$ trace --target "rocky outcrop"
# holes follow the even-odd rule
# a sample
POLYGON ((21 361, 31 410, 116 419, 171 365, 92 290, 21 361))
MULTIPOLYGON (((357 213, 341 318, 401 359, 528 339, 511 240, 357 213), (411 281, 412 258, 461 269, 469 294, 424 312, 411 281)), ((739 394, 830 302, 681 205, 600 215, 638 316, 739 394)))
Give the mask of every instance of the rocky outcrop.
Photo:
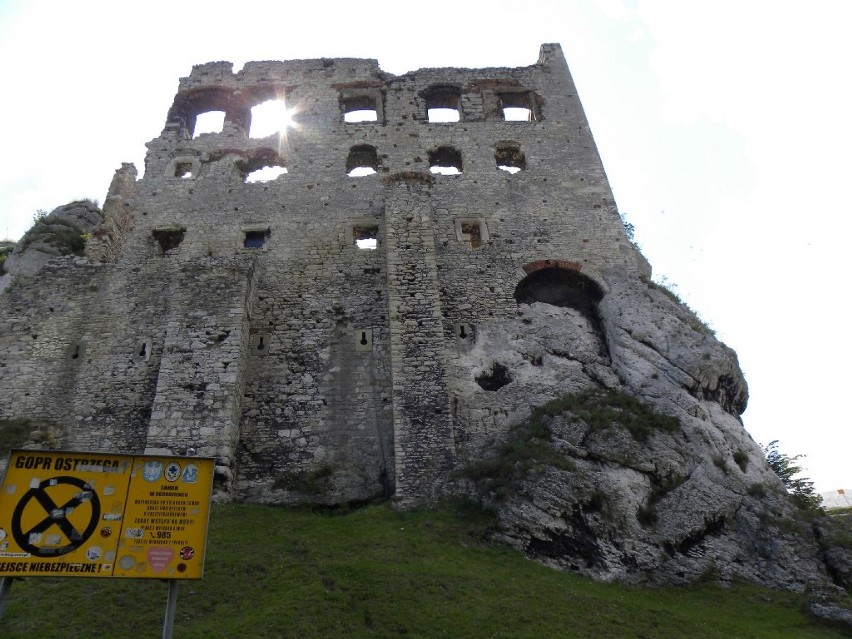
POLYGON ((33 276, 48 262, 56 257, 69 255, 83 256, 86 242, 90 234, 103 223, 103 215, 100 208, 89 199, 70 203, 54 209, 51 213, 39 218, 8 255, 4 264, 5 275, 0 286, 0 291, 11 282, 11 278, 17 276, 25 278, 33 276))
POLYGON ((613 283, 596 308, 598 322, 573 308, 535 302, 520 306, 518 318, 481 327, 476 346, 456 361, 458 377, 471 379, 502 364, 510 380, 497 390, 483 391, 459 382, 458 430, 466 434, 467 465, 458 473, 455 488, 496 509, 500 526, 498 537, 541 562, 606 581, 618 580, 630 583, 685 584, 706 580, 727 582, 739 578, 800 592, 817 583, 830 590, 831 579, 824 562, 843 554, 838 548, 826 554, 816 541, 811 523, 789 502, 782 483, 765 462, 761 449, 745 431, 739 418, 747 403, 747 387, 733 351, 720 343, 695 314, 656 286, 626 281, 613 283))

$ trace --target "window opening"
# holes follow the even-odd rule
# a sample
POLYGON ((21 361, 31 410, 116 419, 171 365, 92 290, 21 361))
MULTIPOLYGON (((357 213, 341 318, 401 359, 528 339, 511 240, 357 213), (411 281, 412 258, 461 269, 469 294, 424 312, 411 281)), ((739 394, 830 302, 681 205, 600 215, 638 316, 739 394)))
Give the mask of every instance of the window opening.
POLYGON ((460 121, 460 90, 454 87, 448 87, 446 88, 435 88, 429 91, 425 97, 427 113, 427 118, 430 123, 450 123, 460 121))
POLYGON ((243 244, 246 249, 258 249, 263 247, 268 233, 264 231, 246 231, 243 244))
POLYGON ((526 169, 526 163, 525 156, 517 144, 505 144, 497 147, 495 154, 495 160, 498 169, 513 174, 526 169))
POLYGON ((287 108, 284 100, 276 99, 265 101, 251 108, 251 122, 249 134, 249 138, 263 138, 271 135, 284 133, 287 129, 296 126, 293 119, 294 110, 287 108))
POLYGON ((441 147, 433 151, 428 154, 431 173, 441 175, 459 175, 462 171, 462 162, 461 153, 452 147, 441 147))
POLYGON ((178 162, 175 166, 175 177, 183 179, 189 179, 193 177, 192 168, 192 162, 178 162))
POLYGON ((431 123, 452 123, 460 121, 460 115, 457 109, 442 107, 429 108, 427 112, 428 120, 431 123))
POLYGON ((378 226, 372 225, 374 226, 353 226, 353 240, 358 249, 373 250, 377 249, 378 241, 378 226))
POLYGON ((526 122, 534 122, 536 119, 530 93, 504 93, 499 95, 504 121, 526 122))
POLYGON ((265 166, 247 174, 244 181, 247 183, 262 183, 272 181, 284 174, 288 173, 287 167, 277 166, 265 166))
POLYGON ((207 133, 218 133, 222 132, 224 125, 225 111, 209 111, 203 113, 197 114, 193 134, 193 139, 197 138, 199 135, 207 133))
POLYGON ((348 176, 353 177, 360 177, 375 174, 378 168, 378 157, 376 148, 369 145, 358 145, 350 149, 346 164, 346 171, 348 176))
POLYGON ((463 240, 471 249, 479 248, 482 244, 482 240, 481 227, 479 222, 461 222, 461 232, 463 240))
POLYGON ((152 230, 152 236, 158 243, 161 249, 164 253, 168 251, 176 248, 182 243, 186 231, 185 227, 166 227, 152 230))
POLYGON ((346 97, 341 99, 341 108, 344 114, 343 118, 345 123, 378 122, 378 111, 375 97, 367 95, 346 97))

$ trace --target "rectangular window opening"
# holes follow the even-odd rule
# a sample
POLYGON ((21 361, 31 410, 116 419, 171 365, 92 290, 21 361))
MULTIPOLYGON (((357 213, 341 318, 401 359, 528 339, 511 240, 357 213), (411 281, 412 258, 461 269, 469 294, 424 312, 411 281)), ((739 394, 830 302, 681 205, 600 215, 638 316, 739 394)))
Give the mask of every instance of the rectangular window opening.
POLYGON ((380 118, 379 105, 380 95, 375 92, 366 92, 368 93, 350 94, 341 96, 340 103, 344 123, 350 123, 378 122, 380 118))
POLYGON ((377 249, 378 243, 378 226, 355 226, 353 229, 353 239, 355 244, 359 249, 366 250, 373 250, 377 249))
POLYGON ((427 112, 428 121, 431 123, 454 123, 460 121, 460 114, 457 108, 439 107, 429 108, 427 112))
POLYGON ((258 249, 263 247, 268 235, 265 231, 246 231, 243 244, 246 249, 258 249))
POLYGON ((192 168, 192 162, 178 162, 175 166, 175 177, 183 179, 190 179, 193 177, 192 168))
POLYGON ((208 111, 197 115, 193 132, 193 138, 197 138, 199 135, 207 133, 218 133, 222 132, 224 125, 225 111, 208 111))
POLYGON ((482 236, 480 224, 477 222, 461 222, 461 233, 463 241, 467 244, 469 248, 474 249, 479 248, 482 244, 482 236))
POLYGON ((378 115, 376 109, 361 109, 357 110, 346 112, 344 116, 344 122, 349 123, 372 122, 376 122, 378 119, 378 115))
POLYGON ((499 94, 500 105, 502 112, 504 121, 519 122, 536 122, 536 117, 534 106, 534 98, 532 93, 528 92, 518 92, 516 93, 503 93, 499 94))

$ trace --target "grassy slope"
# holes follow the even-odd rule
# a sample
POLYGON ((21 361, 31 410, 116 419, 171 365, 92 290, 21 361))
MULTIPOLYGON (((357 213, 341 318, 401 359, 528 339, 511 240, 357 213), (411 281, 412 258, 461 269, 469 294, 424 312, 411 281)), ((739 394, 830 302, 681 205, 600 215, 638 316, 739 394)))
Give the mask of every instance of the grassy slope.
MULTIPOLYGON (((396 512, 386 505, 333 515, 249 505, 215 506, 211 521, 205 580, 180 583, 175 638, 360 637, 496 638, 613 637, 719 638, 838 637, 838 632, 812 625, 799 610, 799 596, 742 585, 727 590, 709 586, 691 589, 651 590, 598 583, 536 565, 514 551, 482 542, 483 531, 490 522, 476 512, 396 512)), ((139 639, 160 637, 167 585, 158 581, 70 579, 16 580, 0 630, 2 639, 125 637, 139 639)))

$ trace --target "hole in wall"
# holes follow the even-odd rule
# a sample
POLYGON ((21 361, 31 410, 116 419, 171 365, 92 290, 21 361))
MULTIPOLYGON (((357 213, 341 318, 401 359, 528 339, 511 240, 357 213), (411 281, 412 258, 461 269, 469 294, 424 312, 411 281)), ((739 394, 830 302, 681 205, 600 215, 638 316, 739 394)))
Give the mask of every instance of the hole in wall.
POLYGON ((481 373, 474 378, 476 382, 483 390, 490 391, 495 391, 509 384, 512 380, 507 367, 499 362, 495 362, 489 370, 481 373))
POLYGON ((513 92, 511 93, 502 93, 498 94, 501 109, 504 121, 519 122, 535 122, 536 118, 533 100, 533 94, 530 92, 513 92))
POLYGON ((268 236, 268 232, 264 231, 245 231, 244 234, 243 247, 249 249, 258 249, 263 248, 264 245, 268 236))
POLYGON ((499 143, 496 149, 495 156, 496 167, 500 170, 513 174, 526 169, 526 161, 525 156, 517 143, 499 143))
POLYGON ((379 117, 377 99, 376 95, 359 94, 353 95, 341 96, 340 101, 341 110, 343 114, 343 122, 348 123, 378 122, 379 117))
POLYGON ((360 177, 375 174, 378 169, 378 157, 376 148, 369 145, 356 145, 350 149, 346 163, 346 171, 348 176, 353 177, 360 177))
POLYGON ((262 183, 272 181, 284 174, 288 173, 287 168, 282 166, 264 166, 264 167, 257 169, 246 174, 244 181, 246 183, 262 183))
POLYGON ((462 160, 461 153, 452 147, 444 146, 428 153, 429 164, 431 173, 441 175, 458 175, 462 173, 462 160))
POLYGON ((194 178, 192 170, 193 166, 192 162, 177 162, 175 166, 175 172, 174 177, 185 179, 191 179, 193 176, 194 178))
POLYGON ((460 121, 461 117, 460 104, 460 90, 458 87, 446 86, 437 86, 428 88, 424 94, 426 106, 427 120, 431 123, 452 123, 460 121))
POLYGON ((353 226, 352 232, 353 236, 353 241, 359 249, 369 250, 373 250, 377 249, 378 243, 378 225, 366 225, 364 226, 353 226))
POLYGON ((221 133, 224 127, 225 111, 207 111, 196 115, 193 133, 193 140, 204 133, 221 133))
POLYGON ((152 235, 164 253, 168 251, 176 248, 182 243, 186 231, 185 227, 165 227, 152 230, 152 235))

